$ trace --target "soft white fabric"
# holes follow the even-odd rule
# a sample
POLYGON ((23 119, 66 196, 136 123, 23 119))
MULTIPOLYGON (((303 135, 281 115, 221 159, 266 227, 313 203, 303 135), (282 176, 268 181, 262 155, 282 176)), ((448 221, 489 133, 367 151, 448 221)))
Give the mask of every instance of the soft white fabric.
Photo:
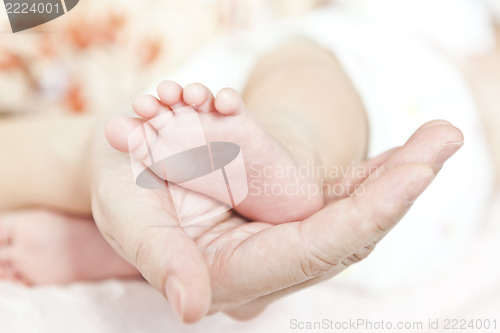
POLYGON ((347 11, 361 15, 366 20, 372 21, 394 31, 405 31, 413 36, 427 39, 444 52, 454 56, 466 56, 481 53, 491 49, 495 43, 492 26, 491 13, 498 5, 498 0, 338 0, 347 11))
POLYGON ((500 0, 486 0, 486 2, 494 20, 495 20, 496 24, 500 24, 500 0))

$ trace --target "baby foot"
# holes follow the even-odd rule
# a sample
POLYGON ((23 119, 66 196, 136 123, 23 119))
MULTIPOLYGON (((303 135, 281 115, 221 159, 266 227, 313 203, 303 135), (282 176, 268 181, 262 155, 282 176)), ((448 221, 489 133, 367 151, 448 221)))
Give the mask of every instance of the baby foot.
MULTIPOLYGON (((208 88, 200 84, 191 84, 184 88, 171 81, 165 81, 158 86, 159 100, 152 96, 141 96, 133 104, 134 110, 142 119, 117 117, 110 121, 106 129, 106 135, 110 144, 117 150, 129 153, 140 160, 161 178, 176 183, 172 178, 178 176, 177 172, 162 174, 162 170, 154 170, 154 162, 183 151, 213 143, 232 143, 238 146, 241 151, 246 174, 248 193, 245 199, 234 207, 237 212, 249 219, 272 223, 301 220, 311 215, 323 206, 322 189, 308 177, 299 171, 299 165, 292 155, 274 138, 246 108, 237 92, 229 88, 221 90, 215 98, 208 88), (142 130, 134 130, 141 126, 142 130)), ((200 184, 182 183, 181 186, 222 201, 222 196, 211 181, 200 184)), ((198 160, 197 166, 202 166, 198 160)))
POLYGON ((55 284, 68 283, 76 281, 98 280, 110 278, 131 278, 140 276, 137 270, 118 255, 106 242, 91 219, 72 217, 47 211, 37 210, 31 211, 9 213, 0 215, 0 280, 2 279, 29 285, 55 284))

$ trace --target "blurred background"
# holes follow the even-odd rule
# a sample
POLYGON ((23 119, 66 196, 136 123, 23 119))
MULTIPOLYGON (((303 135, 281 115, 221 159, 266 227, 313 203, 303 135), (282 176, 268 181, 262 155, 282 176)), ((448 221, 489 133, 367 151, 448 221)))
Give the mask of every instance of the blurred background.
MULTIPOLYGON (((495 136, 500 115, 500 72, 497 27, 500 23, 500 0, 143 0, 117 1, 81 0, 77 7, 62 17, 28 31, 12 34, 6 14, 0 12, 0 115, 105 113, 153 86, 198 51, 222 38, 237 39, 241 32, 264 28, 282 20, 292 22, 323 8, 333 6, 350 18, 424 41, 461 71, 476 96, 482 94, 488 102, 475 101, 484 111, 483 125, 490 140, 489 151, 500 152, 499 140, 495 136)), ((377 256, 366 264, 322 285, 303 291, 274 304, 260 318, 248 323, 237 323, 221 314, 209 318, 202 323, 188 327, 177 323, 161 296, 142 282, 105 281, 101 283, 29 289, 20 286, 0 285, 0 332, 176 332, 255 332, 292 332, 291 319, 303 321, 366 319, 376 321, 429 321, 466 318, 495 320, 500 331, 500 271, 497 258, 500 253, 500 202, 494 192, 491 199, 480 198, 483 207, 475 228, 455 228, 445 223, 430 231, 428 243, 422 241, 427 234, 414 235, 417 228, 399 232, 407 237, 380 250, 377 256), (421 249, 425 256, 418 260, 419 249, 394 254, 395 244, 406 243, 421 249), (376 270, 385 259, 392 261, 393 266, 376 270), (414 262, 403 261, 409 254, 414 262)), ((430 212, 441 209, 431 196, 421 209, 430 212)), ((449 216, 468 214, 457 207, 449 216)), ((464 331, 495 331, 468 328, 464 331)))
POLYGON ((172 0, 160 1, 108 1, 86 0, 79 3, 78 7, 60 18, 33 29, 15 34, 9 33, 10 29, 8 18, 4 13, 0 14, 0 28, 3 32, 0 38, 0 89, 2 93, 0 112, 103 112, 124 99, 143 90, 194 52, 221 35, 257 25, 275 18, 301 15, 319 4, 315 1, 268 1, 256 0, 252 1, 192 0, 176 1, 172 0))
POLYGON ((0 112, 62 112, 98 112, 108 109, 126 96, 139 92, 171 69, 180 64, 191 53, 201 48, 223 34, 230 34, 240 30, 268 24, 272 21, 281 18, 299 17, 318 7, 334 4, 366 19, 382 22, 396 30, 404 29, 431 40, 445 50, 455 55, 462 55, 482 52, 493 46, 493 38, 490 28, 494 15, 500 16, 498 0, 407 0, 403 1, 389 0, 222 0, 108 1, 86 0, 79 3, 78 7, 62 17, 33 29, 15 34, 11 34, 7 14, 0 14, 0 87, 3 96, 0 101, 0 112))

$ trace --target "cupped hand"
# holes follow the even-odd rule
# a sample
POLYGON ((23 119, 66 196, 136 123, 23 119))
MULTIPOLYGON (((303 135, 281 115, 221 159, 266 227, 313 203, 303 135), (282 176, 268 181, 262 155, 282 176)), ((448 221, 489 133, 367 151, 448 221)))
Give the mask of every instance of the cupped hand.
POLYGON ((222 311, 242 319, 255 316, 276 298, 332 277, 350 265, 366 258, 382 238, 398 223, 418 197, 432 181, 443 165, 463 144, 462 133, 446 121, 436 120, 424 125, 403 145, 355 167, 357 171, 331 185, 336 187, 335 195, 331 195, 325 207, 308 219, 277 225, 247 221, 230 212, 205 223, 181 228, 176 216, 179 209, 202 209, 202 213, 217 207, 217 203, 185 190, 183 207, 173 207, 164 191, 140 189, 134 182, 128 157, 124 154, 113 151, 102 138, 97 139, 94 153, 93 210, 95 221, 103 235, 119 254, 137 267, 147 281, 165 295, 178 317, 185 322, 196 322, 208 314, 222 311))

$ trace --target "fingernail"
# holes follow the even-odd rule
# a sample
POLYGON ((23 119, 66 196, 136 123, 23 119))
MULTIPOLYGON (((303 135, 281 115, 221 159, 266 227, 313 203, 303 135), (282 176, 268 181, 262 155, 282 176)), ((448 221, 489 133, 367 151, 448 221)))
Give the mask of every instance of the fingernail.
POLYGON ((429 170, 429 172, 417 177, 409 187, 407 192, 406 199, 407 205, 410 205, 414 203, 417 199, 425 190, 431 183, 434 180, 435 176, 433 172, 429 170))
POLYGON ((441 166, 453 155, 462 147, 464 143, 462 142, 456 142, 454 143, 448 143, 443 145, 436 159, 436 165, 441 166))
POLYGON ((185 292, 184 288, 176 276, 171 276, 167 278, 165 290, 168 302, 170 303, 174 311, 180 320, 183 320, 184 316, 184 308, 185 304, 184 300, 185 292))

